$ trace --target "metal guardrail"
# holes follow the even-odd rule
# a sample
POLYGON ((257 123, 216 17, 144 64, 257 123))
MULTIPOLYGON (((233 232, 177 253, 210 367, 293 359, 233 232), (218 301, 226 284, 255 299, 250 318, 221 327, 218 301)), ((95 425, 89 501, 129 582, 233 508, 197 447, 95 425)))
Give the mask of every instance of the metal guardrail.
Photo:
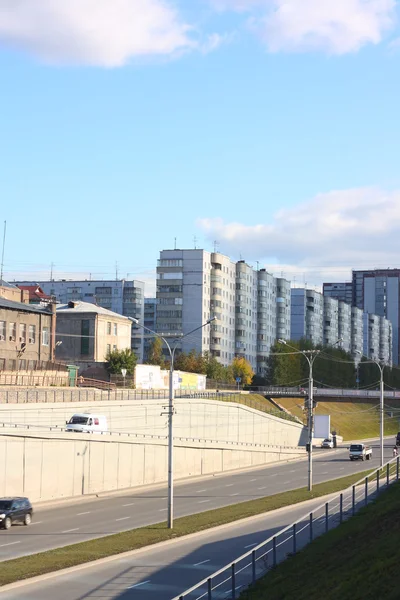
POLYGON ((222 598, 229 600, 237 600, 241 592, 258 579, 266 574, 280 562, 295 554, 314 539, 339 525, 356 514, 358 510, 366 505, 383 490, 393 483, 399 480, 399 456, 388 462, 383 469, 379 468, 368 476, 360 480, 329 501, 324 503, 295 522, 286 527, 257 546, 179 595, 172 600, 216 600, 222 598))
MULTIPOLYGON (((246 442, 240 442, 232 440, 227 440, 204 438, 197 438, 189 436, 174 436, 174 442, 181 442, 205 443, 216 444, 223 444, 229 446, 242 447, 270 450, 282 452, 293 451, 301 452, 306 448, 299 446, 291 446, 266 444, 246 442)), ((54 425, 50 426, 22 423, 0 422, 0 428, 4 429, 19 430, 28 430, 34 433, 49 432, 65 433, 69 434, 74 432, 66 432, 65 426, 54 425)), ((85 434, 97 441, 102 437, 116 436, 117 437, 125 437, 139 439, 147 439, 168 440, 168 435, 147 434, 119 431, 100 431, 98 432, 85 434)), ((69 439, 67 434, 65 439, 69 439)), ((80 432, 75 432, 79 435, 80 432)), ((2 434, 7 436, 7 433, 2 434)))
MULTIPOLYGON (((334 389, 327 388, 315 387, 313 393, 314 396, 336 397, 349 397, 372 398, 380 398, 380 390, 370 390, 338 388, 334 389)), ((303 396, 309 391, 305 388, 291 387, 272 387, 268 388, 259 388, 259 392, 267 396, 283 397, 296 396, 303 396)), ((385 390, 384 394, 385 398, 400 398, 400 391, 392 390, 393 391, 385 390)))

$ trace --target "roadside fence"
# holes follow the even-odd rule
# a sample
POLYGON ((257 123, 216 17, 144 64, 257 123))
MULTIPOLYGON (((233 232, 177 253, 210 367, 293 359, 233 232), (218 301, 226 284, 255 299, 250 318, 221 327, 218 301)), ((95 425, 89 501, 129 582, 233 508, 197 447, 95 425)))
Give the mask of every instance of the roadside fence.
POLYGON ((322 504, 311 512, 306 514, 302 518, 286 527, 274 535, 184 592, 172 599, 174 600, 237 600, 241 592, 258 579, 266 574, 279 563, 294 555, 308 544, 318 537, 338 526, 353 516, 363 507, 368 505, 377 495, 399 479, 399 456, 388 462, 383 468, 379 468, 368 476, 360 480, 329 501, 322 504))

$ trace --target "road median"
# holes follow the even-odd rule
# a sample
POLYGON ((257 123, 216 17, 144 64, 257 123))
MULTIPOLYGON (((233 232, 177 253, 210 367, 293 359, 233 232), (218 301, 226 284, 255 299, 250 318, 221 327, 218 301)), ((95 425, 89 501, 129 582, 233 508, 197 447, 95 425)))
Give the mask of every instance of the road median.
POLYGON ((19 581, 25 580, 85 564, 101 559, 143 548, 230 523, 310 500, 343 490, 371 472, 366 471, 315 485, 312 492, 302 488, 236 504, 176 519, 173 530, 168 529, 165 522, 95 539, 23 557, 1 562, 0 579, 0 593, 3 586, 19 581))

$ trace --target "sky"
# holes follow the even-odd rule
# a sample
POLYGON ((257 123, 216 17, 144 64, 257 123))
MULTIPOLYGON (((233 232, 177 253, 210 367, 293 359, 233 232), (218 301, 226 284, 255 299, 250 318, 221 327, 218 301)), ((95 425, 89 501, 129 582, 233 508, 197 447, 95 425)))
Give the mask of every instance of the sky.
POLYGON ((147 282, 146 296, 154 294, 156 262, 161 249, 197 247, 221 252, 292 280, 295 285, 319 286, 324 281, 350 280, 352 268, 400 267, 397 241, 400 229, 400 77, 400 3, 396 0, 101 0, 68 0, 68 4, 49 0, 1 0, 0 9, 0 236, 7 221, 3 271, 5 279, 85 278, 135 278, 147 282))

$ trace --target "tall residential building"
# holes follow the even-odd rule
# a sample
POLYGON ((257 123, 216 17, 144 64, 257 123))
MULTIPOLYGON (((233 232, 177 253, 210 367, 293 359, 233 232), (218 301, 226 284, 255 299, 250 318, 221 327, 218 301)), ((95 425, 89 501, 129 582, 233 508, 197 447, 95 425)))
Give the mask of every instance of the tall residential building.
MULTIPOLYGON (((144 317, 144 283, 139 281, 121 279, 123 280, 68 280, 31 282, 27 281, 15 282, 20 286, 38 285, 44 293, 55 297, 58 303, 67 304, 71 301, 79 301, 88 302, 124 316, 137 318, 143 325, 144 317)), ((132 329, 131 346, 140 363, 143 359, 143 330, 133 324, 132 329)))
POLYGON ((324 299, 321 293, 313 290, 301 288, 295 288, 291 290, 291 339, 294 340, 306 339, 311 341, 315 345, 319 345, 324 343, 324 299))
POLYGON ((184 250, 161 250, 157 268, 157 310, 156 329, 158 333, 186 334, 212 317, 216 317, 216 321, 183 339, 177 347, 186 353, 194 348, 201 353, 208 352, 225 366, 230 364, 235 356, 246 358, 258 374, 265 374, 270 348, 278 336, 288 340, 290 336, 290 283, 283 279, 277 279, 264 270, 257 271, 243 261, 234 262, 229 257, 217 252, 211 253, 200 249, 184 250))
POLYGON ((326 297, 330 297, 346 303, 351 305, 353 302, 353 289, 352 282, 343 282, 339 283, 323 283, 323 295, 326 297))
POLYGON ((392 339, 393 363, 399 365, 400 351, 400 345, 399 330, 400 322, 399 318, 400 304, 400 269, 387 269, 385 270, 363 271, 353 271, 353 296, 355 305, 363 308, 366 312, 375 314, 386 318, 391 321, 393 329, 392 339))
POLYGON ((323 343, 327 346, 333 346, 338 341, 339 337, 339 303, 336 299, 324 296, 323 298, 324 302, 324 338, 323 343))
MULTIPOLYGON (((144 303, 144 326, 152 330, 152 331, 156 331, 156 316, 157 302, 156 298, 145 298, 144 303)), ((150 345, 152 341, 153 336, 148 332, 144 331, 144 360, 148 360, 148 354, 150 345)))
POLYGON ((393 336, 393 332, 392 323, 387 319, 380 317, 380 345, 379 358, 383 360, 388 365, 392 366, 393 362, 392 353, 393 336))
POLYGON ((374 360, 380 360, 380 338, 381 328, 380 319, 377 315, 364 312, 363 317, 363 354, 368 357, 374 360))
POLYGON ((352 344, 352 309, 351 305, 343 301, 338 301, 338 338, 336 338, 341 340, 340 347, 347 352, 351 352, 352 344))
POLYGON ((364 343, 363 331, 364 332, 363 310, 359 308, 352 306, 351 309, 351 353, 355 360, 360 360, 360 354, 363 353, 364 343))

